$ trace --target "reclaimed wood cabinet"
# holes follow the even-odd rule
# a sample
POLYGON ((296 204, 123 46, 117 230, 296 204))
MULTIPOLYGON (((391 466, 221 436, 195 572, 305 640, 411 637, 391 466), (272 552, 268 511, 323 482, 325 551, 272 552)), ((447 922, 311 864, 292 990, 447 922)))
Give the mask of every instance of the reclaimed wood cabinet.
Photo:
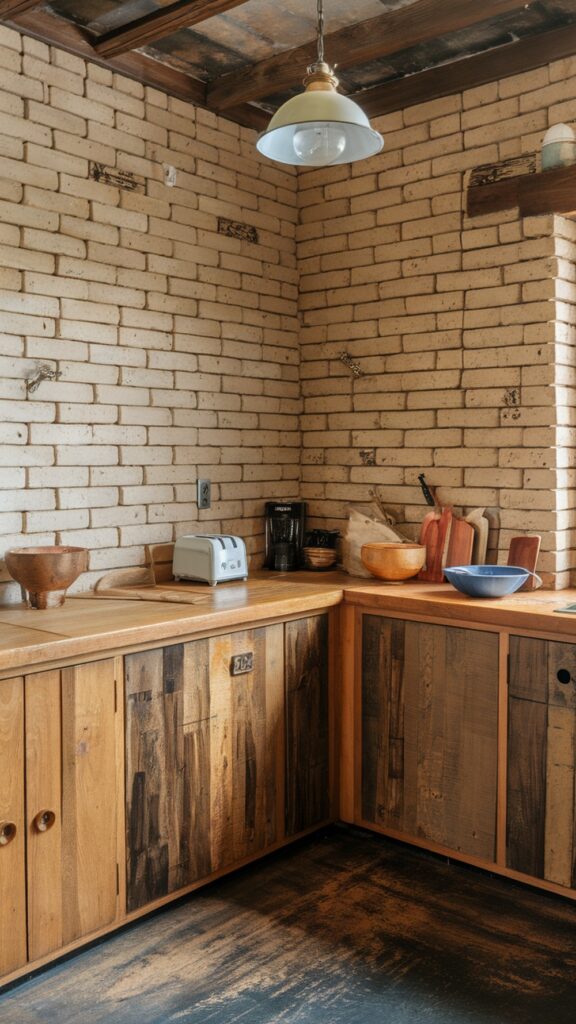
POLYGON ((131 912, 262 853, 283 841, 285 837, 318 824, 329 817, 327 615, 230 633, 125 656, 126 705, 127 910, 131 912))
POLYGON ((507 794, 507 831, 506 854, 508 867, 533 877, 576 889, 576 812, 575 789, 576 741, 576 645, 515 635, 510 637, 509 666, 507 794))
POLYGON ((286 770, 286 806, 285 827, 286 835, 292 836, 321 823, 329 818, 331 813, 329 755, 328 615, 324 615, 295 620, 285 624, 286 770))
POLYGON ((485 861, 496 860, 496 818, 498 731, 498 634, 489 632, 388 617, 378 614, 363 614, 362 619, 361 656, 360 770, 359 823, 380 828, 394 835, 485 861))
POLYGON ((0 681, 0 973, 5 974, 44 957, 110 925, 117 916, 117 798, 116 757, 117 733, 114 659, 109 659, 78 666, 36 673, 0 681))

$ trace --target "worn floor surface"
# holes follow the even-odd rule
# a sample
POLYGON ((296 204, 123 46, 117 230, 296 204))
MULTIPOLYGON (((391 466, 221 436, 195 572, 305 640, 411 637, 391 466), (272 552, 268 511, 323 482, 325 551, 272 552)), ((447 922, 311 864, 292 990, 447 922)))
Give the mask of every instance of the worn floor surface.
POLYGON ((137 924, 97 946, 0 995, 0 1021, 4 1024, 273 1024, 513 1024, 573 1024, 576 1019, 576 905, 442 860, 359 831, 335 828, 197 892, 192 898, 137 924))

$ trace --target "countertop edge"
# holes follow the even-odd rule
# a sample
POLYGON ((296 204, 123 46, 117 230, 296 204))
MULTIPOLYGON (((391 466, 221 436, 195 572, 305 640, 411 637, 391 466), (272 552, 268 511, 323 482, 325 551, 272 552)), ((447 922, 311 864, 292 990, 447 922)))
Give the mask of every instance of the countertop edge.
POLYGON ((496 600, 479 600, 460 595, 448 584, 432 584, 408 581, 400 586, 334 574, 334 578, 310 581, 287 579, 279 586, 238 593, 231 590, 225 593, 231 607, 217 607, 223 591, 209 602, 196 604, 154 601, 139 602, 120 597, 107 599, 81 594, 68 598, 63 609, 39 612, 19 606, 0 607, 0 636, 4 626, 6 638, 0 653, 0 674, 3 678, 45 665, 68 663, 74 658, 107 657, 129 648, 202 635, 309 614, 340 605, 404 616, 421 616, 466 627, 526 630, 565 638, 569 643, 576 631, 576 616, 558 614, 556 610, 576 600, 576 590, 530 592, 496 600), (94 624, 94 613, 98 606, 100 621, 94 624), (115 608, 118 613, 116 621, 112 613, 115 608), (82 616, 88 624, 82 629, 82 616), (129 622, 121 625, 122 616, 129 622))
POLYGON ((558 610, 567 604, 576 602, 576 590, 529 592, 496 599, 476 599, 459 594, 452 589, 449 584, 429 585, 425 591, 418 591, 415 586, 401 590, 388 586, 376 589, 358 587, 344 588, 343 600, 346 605, 359 607, 363 610, 372 609, 405 615, 418 615, 453 622, 461 625, 492 626, 503 630, 518 629, 565 636, 569 639, 576 633, 576 616, 569 613, 561 614, 558 610))
MULTIPOLYGON (((273 600, 265 598, 255 603, 220 609, 195 605, 177 604, 166 605, 160 602, 147 602, 139 606, 149 614, 156 610, 166 615, 168 608, 175 614, 155 622, 133 624, 123 628, 118 626, 98 632, 87 631, 79 635, 66 635, 63 628, 57 632, 35 624, 20 627, 23 631, 29 628, 31 634, 46 633, 46 641, 27 643, 0 650, 0 674, 5 678, 10 674, 21 674, 39 666, 91 655, 109 656, 135 646, 198 635, 206 635, 213 631, 278 620, 309 614, 340 605, 343 597, 342 586, 317 587, 314 592, 296 596, 286 596, 273 600)), ((119 598, 106 601, 111 611, 129 603, 119 598)), ((98 601, 99 606, 103 604, 102 600, 79 595, 69 601, 98 601)), ((4 623, 0 609, 0 633, 4 623)))

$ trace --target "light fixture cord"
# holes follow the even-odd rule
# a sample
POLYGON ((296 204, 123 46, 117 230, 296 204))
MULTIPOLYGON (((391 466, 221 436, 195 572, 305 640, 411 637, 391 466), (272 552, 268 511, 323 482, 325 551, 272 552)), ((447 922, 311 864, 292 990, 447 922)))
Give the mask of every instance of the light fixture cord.
POLYGON ((323 37, 324 29, 323 0, 317 0, 317 19, 318 23, 317 30, 317 49, 318 63, 324 63, 324 41, 323 37))

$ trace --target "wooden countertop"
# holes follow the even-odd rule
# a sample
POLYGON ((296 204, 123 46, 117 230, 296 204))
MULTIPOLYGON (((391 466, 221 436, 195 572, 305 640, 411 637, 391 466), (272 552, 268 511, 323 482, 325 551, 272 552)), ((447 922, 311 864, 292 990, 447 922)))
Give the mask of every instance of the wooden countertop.
POLYGON ((395 585, 352 577, 337 571, 323 573, 273 574, 262 570, 245 582, 238 581, 211 588, 201 584, 171 582, 147 589, 146 599, 138 600, 138 588, 124 588, 113 597, 93 595, 68 597, 63 607, 39 611, 20 605, 0 606, 0 676, 4 677, 37 667, 66 663, 86 655, 105 656, 139 645, 199 635, 302 614, 337 605, 344 600, 347 604, 410 615, 427 616, 455 622, 531 630, 576 639, 576 615, 558 614, 555 610, 576 601, 576 590, 539 591, 497 600, 475 600, 461 595, 450 586, 410 581, 395 585))
POLYGON ((492 626, 504 629, 512 628, 537 631, 543 634, 562 635, 569 640, 576 640, 576 614, 558 612, 569 604, 576 604, 576 590, 548 591, 544 590, 513 594, 506 598, 490 599, 471 598, 458 592, 449 584, 438 584, 410 581, 400 584, 381 584, 377 588, 363 586, 364 581, 356 581, 353 587, 345 587, 344 598, 345 603, 405 614, 423 616, 458 622, 464 626, 471 624, 492 626))
POLYGON ((157 592, 159 600, 138 600, 138 588, 124 588, 122 596, 107 597, 94 594, 68 597, 62 607, 43 610, 32 609, 20 604, 0 607, 0 675, 5 677, 37 666, 58 663, 89 654, 104 656, 139 644, 210 633, 224 629, 302 614, 341 604, 345 574, 333 572, 328 575, 302 572, 296 580, 292 573, 282 577, 259 574, 245 582, 221 584, 213 588, 199 584, 173 583, 160 585, 147 591, 147 598, 157 592))

